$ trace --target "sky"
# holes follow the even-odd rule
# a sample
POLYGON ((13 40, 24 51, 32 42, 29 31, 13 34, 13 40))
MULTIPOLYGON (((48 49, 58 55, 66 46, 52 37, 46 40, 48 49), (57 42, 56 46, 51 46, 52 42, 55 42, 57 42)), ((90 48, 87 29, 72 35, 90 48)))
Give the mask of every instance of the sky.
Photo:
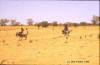
POLYGON ((14 19, 18 22, 21 22, 22 24, 26 24, 28 18, 29 20, 30 18, 34 20, 34 23, 39 22, 46 21, 50 22, 57 21, 58 23, 73 22, 79 23, 80 22, 85 22, 83 21, 90 23, 93 16, 94 15, 99 16, 99 1, 36 1, 28 0, 30 1, 20 0, 22 1, 14 0, 16 1, 11 0, 7 1, 9 0, 0 0, 0 19, 2 19, 6 18, 12 20, 10 19, 14 19))

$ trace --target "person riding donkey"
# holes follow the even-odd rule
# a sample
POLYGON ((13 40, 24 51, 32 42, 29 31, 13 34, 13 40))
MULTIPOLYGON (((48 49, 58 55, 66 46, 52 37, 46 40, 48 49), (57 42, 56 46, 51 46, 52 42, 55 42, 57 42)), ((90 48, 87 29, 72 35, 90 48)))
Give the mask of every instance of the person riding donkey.
POLYGON ((69 24, 65 24, 64 29, 63 31, 62 29, 62 33, 66 35, 67 33, 69 37, 70 30, 69 32, 68 25, 69 24))
POLYGON ((28 31, 27 27, 25 31, 22 27, 21 30, 21 31, 16 33, 16 36, 19 36, 22 40, 23 36, 26 40, 27 39, 28 31))

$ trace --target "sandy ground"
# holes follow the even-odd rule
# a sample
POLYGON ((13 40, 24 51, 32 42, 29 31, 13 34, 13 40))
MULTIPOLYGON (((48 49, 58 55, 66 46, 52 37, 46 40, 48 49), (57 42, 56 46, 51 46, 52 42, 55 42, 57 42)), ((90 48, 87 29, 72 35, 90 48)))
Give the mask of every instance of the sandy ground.
POLYGON ((88 27, 81 27, 73 28, 75 27, 70 27, 70 30, 72 30, 69 37, 66 40, 66 37, 62 34, 61 29, 62 31, 63 27, 55 27, 55 29, 53 32, 52 27, 46 28, 40 28, 40 30, 39 30, 36 28, 32 29, 28 29, 29 32, 27 40, 25 40, 19 41, 19 38, 15 36, 19 29, 3 31, 0 31, 0 63, 3 64, 29 64, 46 65, 99 65, 99 40, 98 36, 99 32, 99 27, 97 26, 92 26, 88 27))

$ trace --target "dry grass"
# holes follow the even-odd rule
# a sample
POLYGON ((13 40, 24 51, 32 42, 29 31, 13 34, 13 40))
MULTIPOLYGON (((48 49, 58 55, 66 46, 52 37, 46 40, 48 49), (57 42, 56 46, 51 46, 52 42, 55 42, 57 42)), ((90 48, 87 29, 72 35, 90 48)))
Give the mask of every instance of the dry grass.
POLYGON ((83 27, 81 26, 76 28, 72 27, 69 28, 72 30, 73 30, 68 38, 64 37, 64 36, 61 31, 64 28, 62 27, 55 27, 55 29, 53 32, 52 27, 44 28, 40 28, 38 31, 38 28, 33 26, 21 26, 24 28, 28 28, 29 33, 28 36, 27 40, 18 41, 20 39, 15 36, 16 32, 21 31, 18 29, 22 27, 20 26, 7 26, 5 27, 0 27, 0 60, 0 64, 3 60, 7 60, 6 61, 2 63, 7 64, 36 64, 49 65, 53 64, 55 65, 60 64, 65 65, 99 65, 99 40, 98 36, 99 32, 99 27, 97 26, 93 26, 87 27, 89 26, 83 27), (72 60, 73 61, 89 61, 89 63, 70 63, 68 62, 72 60))

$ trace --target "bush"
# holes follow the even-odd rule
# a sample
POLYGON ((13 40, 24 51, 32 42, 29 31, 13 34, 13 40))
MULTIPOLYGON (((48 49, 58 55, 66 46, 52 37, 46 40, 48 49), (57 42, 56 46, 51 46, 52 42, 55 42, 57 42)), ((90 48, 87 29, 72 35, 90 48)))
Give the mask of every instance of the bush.
POLYGON ((40 22, 39 25, 41 25, 43 27, 48 27, 49 25, 48 21, 42 21, 44 22, 40 22))

